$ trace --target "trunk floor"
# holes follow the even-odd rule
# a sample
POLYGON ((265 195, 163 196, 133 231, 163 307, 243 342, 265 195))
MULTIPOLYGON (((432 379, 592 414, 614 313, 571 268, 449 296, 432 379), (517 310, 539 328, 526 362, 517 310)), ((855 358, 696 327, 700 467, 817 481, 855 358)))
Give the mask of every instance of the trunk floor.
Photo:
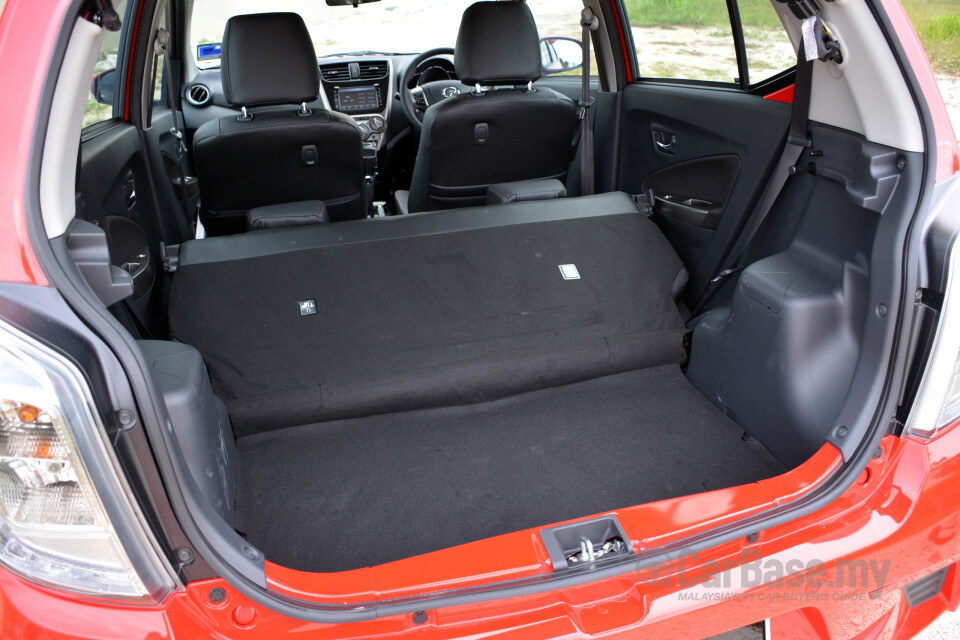
POLYGON ((323 572, 348 570, 392 561, 505 533, 647 502, 753 482, 785 472, 785 468, 755 440, 741 440, 742 430, 693 388, 675 364, 640 370, 537 391, 476 405, 421 410, 300 426, 239 438, 240 474, 236 527, 274 563, 301 570, 323 572))

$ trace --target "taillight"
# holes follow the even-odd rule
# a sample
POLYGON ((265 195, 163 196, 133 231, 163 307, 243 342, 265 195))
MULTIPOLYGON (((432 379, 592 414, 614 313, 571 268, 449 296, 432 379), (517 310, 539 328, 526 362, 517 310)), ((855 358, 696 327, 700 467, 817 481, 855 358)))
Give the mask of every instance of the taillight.
POLYGON ((960 249, 955 241, 950 253, 948 280, 935 340, 914 406, 907 422, 907 433, 928 438, 935 436, 941 429, 960 421, 960 249))
POLYGON ((153 600, 174 586, 169 567, 165 567, 124 483, 86 383, 74 365, 55 352, 0 321, 0 563, 21 576, 51 586, 100 597, 153 600), (108 516, 124 520, 122 528, 108 516), (109 511, 103 499, 111 500, 109 511))

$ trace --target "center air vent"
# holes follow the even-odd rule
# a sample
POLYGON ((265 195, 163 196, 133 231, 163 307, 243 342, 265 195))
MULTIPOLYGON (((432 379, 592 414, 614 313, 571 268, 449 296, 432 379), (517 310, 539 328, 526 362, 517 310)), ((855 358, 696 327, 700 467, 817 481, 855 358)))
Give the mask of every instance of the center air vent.
POLYGON ((212 100, 212 92, 206 85, 200 84, 194 84, 189 86, 185 94, 185 99, 193 106, 202 108, 208 105, 212 100))
POLYGON ((330 82, 336 82, 350 79, 350 75, 347 63, 322 65, 320 68, 321 75, 324 80, 330 82))
POLYGON ((360 79, 367 80, 381 79, 387 75, 388 71, 388 66, 386 61, 379 61, 375 62, 359 62, 359 75, 360 79))

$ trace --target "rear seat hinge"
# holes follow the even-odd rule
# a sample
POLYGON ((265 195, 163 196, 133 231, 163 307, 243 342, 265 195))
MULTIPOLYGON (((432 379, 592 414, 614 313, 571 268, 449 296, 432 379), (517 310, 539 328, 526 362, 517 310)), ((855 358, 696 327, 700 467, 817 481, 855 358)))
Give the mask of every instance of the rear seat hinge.
POLYGON ((653 214, 655 201, 654 200, 653 190, 651 189, 642 194, 631 194, 632 199, 643 214, 647 217, 651 217, 653 214))
POLYGON ((176 271, 179 263, 179 252, 180 244, 168 245, 162 242, 160 244, 160 255, 164 272, 167 273, 172 273, 176 271))

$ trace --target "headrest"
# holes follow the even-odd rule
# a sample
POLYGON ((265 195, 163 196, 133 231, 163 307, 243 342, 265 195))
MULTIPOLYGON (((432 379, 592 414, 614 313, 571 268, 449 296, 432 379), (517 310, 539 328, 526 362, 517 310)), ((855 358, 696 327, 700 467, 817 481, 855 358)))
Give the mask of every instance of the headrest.
POLYGON ((476 3, 468 7, 463 15, 455 49, 455 70, 461 82, 468 84, 492 85, 497 84, 522 84, 541 78, 541 61, 538 31, 531 11, 524 2, 486 1, 476 3))
POLYGON ((302 18, 294 13, 267 13, 235 16, 227 21, 223 37, 221 67, 222 84, 225 97, 230 104, 240 106, 309 102, 315 100, 319 93, 319 70, 312 39, 302 18))

